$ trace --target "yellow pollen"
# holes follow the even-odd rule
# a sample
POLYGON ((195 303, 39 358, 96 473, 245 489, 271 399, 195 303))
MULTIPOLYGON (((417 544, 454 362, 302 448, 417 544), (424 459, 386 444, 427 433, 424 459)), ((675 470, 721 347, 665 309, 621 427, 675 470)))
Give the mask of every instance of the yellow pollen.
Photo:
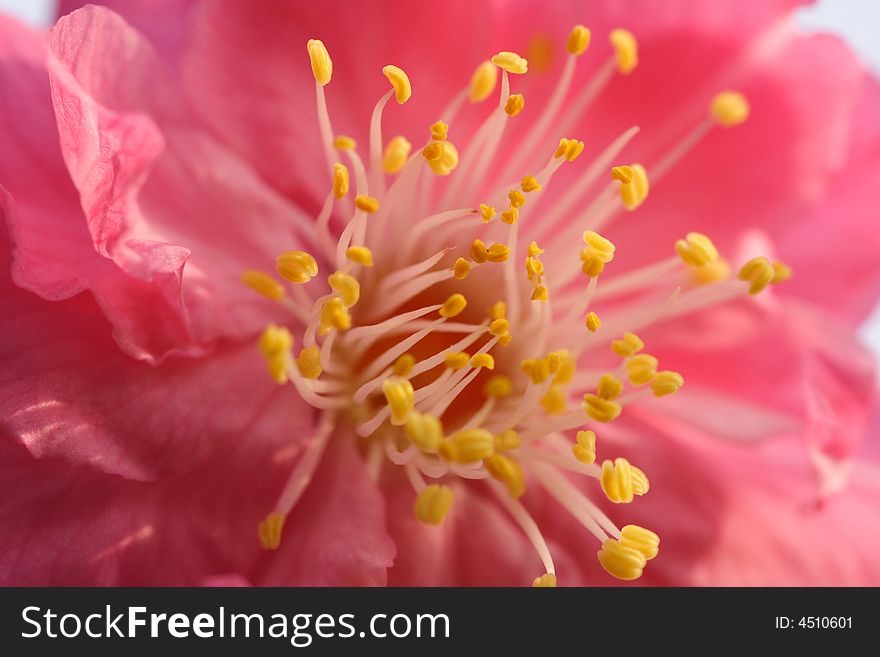
POLYGON ((522 178, 521 183, 521 187, 522 191, 526 193, 530 193, 534 191, 540 191, 542 187, 534 176, 527 175, 522 178))
POLYGON ((440 317, 451 318, 457 316, 464 310, 467 304, 466 298, 461 293, 454 293, 448 297, 439 311, 440 317))
POLYGON ((549 298, 549 292, 546 286, 540 285, 534 288, 530 296, 530 300, 535 301, 546 302, 549 298))
POLYGON ((750 260, 742 266, 738 273, 738 279, 749 282, 749 293, 752 295, 757 295, 769 286, 772 282, 776 274, 775 269, 765 257, 757 257, 750 260))
POLYGON ((576 56, 582 55, 587 49, 589 45, 591 37, 591 33, 589 29, 582 25, 576 25, 571 31, 567 40, 566 47, 569 53, 576 56))
POLYGON ((307 43, 307 49, 315 79, 321 86, 325 86, 331 81, 332 73, 332 61, 326 48, 322 41, 315 39, 310 39, 307 43))
POLYGON ((585 320, 585 326, 591 333, 595 333, 601 326, 601 321, 599 317, 596 313, 591 311, 586 315, 585 320))
POLYGON ((246 270, 241 275, 242 282, 261 295, 273 301, 277 301, 285 297, 286 293, 284 287, 277 281, 268 274, 257 270, 246 270))
POLYGON ((506 244, 496 243, 488 247, 487 252, 487 258, 489 262, 500 263, 507 261, 510 255, 510 249, 506 244))
POLYGON ((522 94, 510 94, 504 108, 506 114, 512 117, 517 115, 524 109, 524 98, 522 94))
POLYGON ((518 448, 521 444, 521 440, 517 432, 511 429, 505 431, 498 435, 494 436, 494 446, 496 452, 502 452, 518 448))
POLYGON ((784 282, 790 279, 792 275, 792 271, 789 265, 782 262, 774 262, 772 265, 774 272, 774 276, 771 282, 773 284, 784 282))
POLYGON ((489 331, 491 335, 496 336, 500 336, 509 331, 509 321, 503 318, 499 318, 492 321, 489 326, 489 331))
POLYGON ((334 197, 338 199, 342 198, 348 193, 350 186, 349 172, 346 166, 340 163, 335 163, 333 166, 333 171, 332 186, 334 197))
POLYGON ((584 395, 582 407, 587 414, 596 421, 608 423, 612 421, 620 415, 622 409, 618 404, 612 401, 605 400, 594 394, 588 393, 584 395))
POLYGON ((611 575, 619 579, 627 581, 638 579, 642 574, 647 561, 643 554, 638 550, 613 539, 607 539, 597 553, 598 559, 603 568, 611 575))
POLYGON ((482 218, 484 222, 488 222, 495 216, 496 212, 495 208, 485 204, 480 204, 479 208, 482 218))
POLYGON ((613 29, 609 35, 609 39, 616 53, 617 64, 619 72, 625 75, 630 73, 635 69, 638 63, 638 44, 636 39, 630 31, 623 29, 613 29))
POLYGON ((373 267, 373 258, 371 250, 365 246, 351 246, 346 251, 346 255, 349 260, 357 264, 368 267, 373 267))
POLYGON ((475 239, 470 248, 470 255, 472 260, 478 263, 484 263, 488 261, 488 250, 484 242, 478 239, 475 239))
POLYGON ((382 387, 383 393, 391 411, 391 424, 397 426, 403 425, 407 421, 408 417, 414 406, 414 390, 412 384, 409 380, 398 377, 390 377, 383 382, 382 387))
POLYGON ((470 271, 471 267, 470 261, 460 256, 454 263, 453 271, 454 277, 458 280, 464 280, 470 271))
POLYGON ((434 123, 430 128, 432 136, 432 140, 438 141, 442 141, 446 140, 448 132, 448 125, 441 120, 434 123))
POLYGON ((491 58, 492 63, 510 73, 517 74, 525 74, 528 70, 528 61, 514 52, 503 51, 498 53, 491 58))
POLYGON ((396 359, 392 367, 393 375, 400 377, 406 377, 412 370, 416 361, 415 357, 410 353, 405 353, 396 359))
POLYGON ((656 557, 659 552, 660 537, 655 533, 636 525, 626 525, 621 530, 621 534, 620 543, 642 553, 646 560, 650 560, 656 557))
POLYGON ((513 207, 501 213, 501 221, 508 225, 512 225, 516 223, 518 219, 518 210, 513 207))
POLYGON ((307 379, 313 380, 318 378, 323 371, 320 362, 320 349, 316 346, 312 346, 301 350, 296 362, 297 367, 302 376, 307 379))
POLYGON ((580 253, 580 258, 583 263, 582 270, 584 274, 590 277, 598 277, 604 270, 605 265, 613 260, 616 248, 614 244, 594 231, 587 231, 582 235, 586 246, 580 253))
POLYGON ((354 150, 357 148, 357 144, 355 140, 351 137, 346 135, 337 135, 334 139, 333 145, 335 149, 340 150, 354 150))
POLYGON ((474 355, 470 360, 471 366, 475 368, 485 368, 489 370, 493 370, 495 366, 495 361, 493 356, 486 353, 474 355))
POLYGON ((262 548, 268 550, 276 550, 280 545, 285 519, 283 514, 276 512, 272 512, 262 521, 258 525, 258 538, 262 548))
POLYGON ((749 103, 743 94, 733 91, 725 91, 717 94, 710 103, 710 113, 720 125, 727 127, 737 126, 747 120, 750 110, 749 103))
POLYGON ((481 102, 489 97, 492 93, 497 83, 498 69, 492 62, 487 60, 481 63, 476 69, 471 77, 470 86, 470 101, 473 103, 481 102))
POLYGON ((546 358, 528 359, 521 362, 521 371, 528 376, 532 382, 537 385, 543 383, 551 374, 549 361, 546 358))
POLYGON ((407 435, 412 442, 421 449, 430 452, 435 452, 444 438, 442 423, 439 418, 430 414, 424 414, 413 411, 409 415, 406 422, 405 429, 407 435))
POLYGON ((632 171, 632 178, 630 182, 621 184, 620 191, 621 199, 623 204, 626 209, 631 211, 636 209, 644 202, 648 195, 649 191, 649 184, 645 168, 640 164, 633 164, 629 167, 632 171))
POLYGON ((452 460, 462 463, 476 462, 487 458, 494 453, 494 439, 491 433, 484 429, 475 428, 473 429, 463 429, 452 434, 447 440, 452 446, 452 460))
POLYGON ((285 251, 277 256, 276 261, 276 271, 285 279, 298 284, 305 284, 318 274, 318 266, 314 257, 308 253, 303 251, 285 251))
POLYGON ((328 283, 332 289, 338 293, 343 302, 346 307, 352 307, 358 302, 360 294, 360 283, 352 276, 338 271, 328 276, 328 283))
POLYGON ((662 371, 657 373, 651 383, 651 387, 653 392, 656 397, 660 397, 676 393, 684 384, 684 379, 680 374, 674 371, 662 371))
POLYGON ((416 516, 419 521, 427 525, 440 525, 443 521, 451 508, 453 500, 453 492, 451 488, 445 485, 431 484, 422 490, 416 498, 414 507, 416 516))
POLYGON ((630 166, 622 165, 620 166, 616 166, 611 169, 611 178, 624 184, 630 183, 634 176, 634 171, 630 166))
POLYGON ((632 356, 642 350, 645 346, 643 341, 635 334, 630 332, 626 332, 621 339, 612 341, 611 346, 612 351, 618 355, 624 358, 632 356))
POLYGON ((611 373, 607 373, 602 375, 598 383, 596 394, 601 398, 605 400, 612 401, 618 398, 621 394, 623 390, 623 382, 611 373))
POLYGON ((428 159, 428 165, 435 174, 441 176, 447 176, 458 166, 459 160, 459 156, 456 146, 450 141, 444 141, 442 142, 434 142, 434 144, 440 145, 441 151, 439 157, 432 159, 428 159))
POLYGON ((525 492, 526 486, 523 471, 519 463, 515 460, 500 454, 493 454, 484 460, 485 468, 493 478, 505 484, 511 497, 518 498, 522 496, 525 492))
POLYGON ((710 239, 701 233, 691 232, 686 235, 685 239, 676 241, 675 246, 677 252, 679 256, 684 263, 693 267, 704 267, 718 260, 718 251, 710 239))
POLYGON ((490 378, 486 383, 484 387, 484 394, 488 397, 502 398, 512 395, 512 383, 508 377, 501 375, 497 375, 490 378))
POLYGON ((526 198, 523 192, 516 190, 511 190, 508 195, 509 200, 511 208, 518 208, 523 206, 526 202, 526 198))
POLYGON ((629 380, 635 386, 642 386, 652 382, 654 378, 658 364, 657 358, 648 354, 638 354, 630 358, 626 363, 626 369, 629 380))
POLYGON ((318 333, 323 336, 335 329, 343 331, 351 327, 351 318, 343 301, 340 297, 335 296, 325 301, 320 312, 318 333))
POLYGON ((358 209, 367 213, 375 213, 379 208, 379 201, 375 197, 362 195, 357 195, 355 198, 355 205, 358 209))
POLYGON ((596 435, 593 431, 587 430, 577 432, 577 442, 572 448, 572 452, 577 460, 588 465, 593 464, 596 459, 596 435))
POLYGON ((447 367, 453 370, 459 370, 467 366, 470 360, 470 355, 466 352, 450 352, 445 355, 444 362, 447 367))
POLYGON ((394 89, 397 102, 402 105, 412 96, 412 90, 410 81, 406 73, 398 67, 393 65, 388 65, 383 67, 382 72, 389 81, 394 89))
POLYGON ((555 574, 547 573, 543 575, 534 579, 532 585, 533 587, 538 588, 553 588, 557 587, 557 578, 555 574))
POLYGON ((397 173, 402 170, 405 165, 412 148, 411 144, 404 136, 396 136, 390 140, 385 149, 383 159, 383 168, 386 173, 392 174, 397 173))
POLYGON ((555 384, 551 384, 548 390, 540 400, 541 406, 548 415, 562 415, 567 409, 567 398, 561 385, 555 384))
POLYGON ((645 495, 649 489, 649 483, 647 478, 641 470, 633 466, 625 458, 617 458, 614 462, 607 460, 603 461, 600 481, 603 491, 611 502, 618 503, 631 503, 635 495, 645 495))
POLYGON ((502 319, 506 318, 506 311, 507 309, 505 301, 497 301, 489 310, 489 314, 490 318, 495 319, 502 319))

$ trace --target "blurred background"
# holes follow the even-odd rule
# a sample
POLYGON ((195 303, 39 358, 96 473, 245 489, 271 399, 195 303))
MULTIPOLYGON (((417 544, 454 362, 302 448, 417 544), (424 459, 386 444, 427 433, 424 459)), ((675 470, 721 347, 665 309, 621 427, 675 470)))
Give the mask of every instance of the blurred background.
MULTIPOLYGON (((880 27, 880 0, 818 0, 814 5, 799 10, 796 17, 799 24, 807 31, 827 31, 844 37, 875 73, 880 77, 880 39, 877 32, 880 27)), ((25 22, 35 26, 46 27, 54 21, 57 0, 0 0, 0 11, 11 13, 25 22)), ((880 357, 880 303, 862 329, 862 336, 880 357)))

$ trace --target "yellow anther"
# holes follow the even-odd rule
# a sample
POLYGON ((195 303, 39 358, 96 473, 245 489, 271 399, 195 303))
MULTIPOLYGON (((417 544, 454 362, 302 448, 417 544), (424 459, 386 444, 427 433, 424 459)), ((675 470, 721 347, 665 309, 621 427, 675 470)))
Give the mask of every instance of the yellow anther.
POLYGON ((571 31, 568 37, 566 47, 570 54, 578 56, 583 54, 587 49, 589 45, 591 37, 591 33, 589 29, 582 25, 576 25, 571 31))
POLYGON ((502 452, 518 448, 521 444, 521 440, 517 432, 511 429, 505 431, 500 434, 494 436, 494 446, 496 452, 502 452))
POLYGON ((358 209, 367 213, 375 213, 379 208, 379 201, 374 197, 362 195, 357 195, 355 198, 355 205, 358 209))
POLYGON ((391 412, 391 424, 397 426, 403 425, 407 420, 414 407, 414 390, 411 382, 405 378, 395 377, 390 377, 382 383, 382 390, 391 412))
POLYGON ((285 290, 282 285, 268 274, 257 270, 246 270, 241 275, 241 281, 259 294, 273 301, 277 301, 285 297, 285 290))
POLYGON ((546 286, 540 285, 534 288, 530 296, 530 300, 535 301, 546 302, 549 298, 549 292, 546 286))
POLYGON ((508 332, 507 332, 499 336, 499 340, 498 344, 503 347, 509 345, 512 340, 512 335, 508 332))
POLYGON ((632 502, 634 495, 645 495, 649 489, 649 483, 647 478, 641 470, 633 466, 625 458, 617 458, 614 462, 607 460, 603 461, 600 480, 601 486, 609 500, 615 503, 628 503, 632 502))
POLYGON ((532 585, 533 587, 538 588, 553 588, 557 587, 557 578, 555 574, 547 573, 543 575, 534 579, 532 585))
POLYGON ((461 293, 454 293, 448 297, 439 311, 440 317, 451 318, 457 316, 464 310, 467 304, 466 298, 461 293))
POLYGON ((704 267, 718 260, 718 251, 710 239, 701 233, 691 232, 686 235, 685 239, 676 240, 675 248, 679 256, 684 263, 693 267, 704 267))
POLYGON ((674 371, 662 371, 657 373, 651 383, 651 387, 653 392, 656 397, 660 397, 676 393, 685 384, 682 375, 674 371))
POLYGON ((273 380, 280 385, 289 381, 287 373, 290 362, 290 352, 294 342, 293 337, 287 329, 270 323, 264 330, 259 338, 258 345, 261 352, 266 359, 268 372, 273 380))
POLYGON ((328 283, 332 289, 338 293, 343 302, 346 307, 351 307, 358 302, 360 294, 360 285, 356 278, 342 272, 338 271, 328 276, 328 283))
POLYGON ((599 562, 609 574, 619 579, 629 581, 637 579, 641 576, 647 561, 643 554, 638 550, 613 539, 607 539, 597 554, 599 562))
POLYGON ((480 204, 479 208, 482 218, 484 222, 488 222, 495 216, 496 212, 495 208, 491 206, 484 204, 480 204))
POLYGON ((507 225, 512 225, 516 223, 518 219, 518 209, 512 207, 507 210, 501 213, 501 221, 507 225))
POLYGON ((528 70, 528 61, 516 53, 507 51, 502 51, 493 56, 491 60, 493 64, 505 70, 510 73, 517 74, 525 74, 528 70))
POLYGON ((561 138, 558 146, 554 154, 554 159, 558 159, 564 156, 568 147, 569 141, 567 138, 561 138))
POLYGON ((501 398, 509 396, 513 392, 512 383, 508 377, 501 375, 497 375, 490 378, 486 383, 484 387, 484 394, 488 397, 492 397, 501 398))
POLYGON ((568 350, 560 350, 555 352, 559 357, 559 363, 555 370, 554 374, 553 383, 563 385, 570 383, 574 376, 576 369, 576 365, 575 361, 568 350))
POLYGON ((382 72, 389 81, 394 89, 397 102, 402 105, 412 96, 412 90, 410 81, 406 73, 398 67, 393 65, 388 65, 382 68, 382 72))
POLYGON ((440 156, 435 159, 428 159, 428 164, 431 169, 436 175, 443 176, 449 175, 457 166, 459 162, 459 154, 454 144, 450 141, 435 142, 433 143, 441 145, 442 150, 440 156))
POLYGON ((636 525, 626 525, 621 530, 621 534, 620 543, 627 547, 634 549, 642 553, 646 560, 650 560, 656 557, 659 552, 660 537, 651 531, 636 525))
POLYGON ((489 326, 489 330, 490 334, 494 336, 498 336, 502 335, 508 331, 510 325, 508 320, 503 318, 499 318, 492 321, 489 326))
POLYGON ((534 176, 526 175, 522 179, 520 184, 522 191, 526 193, 530 193, 536 191, 540 191, 542 187, 534 176))
POLYGON ((475 368, 484 368, 489 370, 493 370, 495 366, 495 361, 493 356, 486 353, 478 354, 471 357, 470 362, 471 366, 475 368))
POLYGON ((512 117, 518 115, 524 107, 524 98, 522 94, 510 94, 504 108, 505 113, 512 117))
POLYGON ((645 346, 643 341, 635 334, 630 332, 626 332, 621 339, 614 340, 611 344, 612 351, 618 355, 624 358, 632 356, 642 350, 645 346))
POLYGON ((268 550, 276 550, 280 545, 284 525, 286 517, 282 514, 277 512, 272 512, 262 521, 258 525, 258 537, 261 547, 268 550))
POLYGON ((420 522, 429 525, 440 525, 443 521, 451 508, 453 500, 453 492, 451 488, 445 485, 432 484, 425 487, 416 498, 414 506, 416 516, 420 522))
POLYGON ((630 182, 621 185, 620 190, 621 199, 623 204, 626 209, 631 211, 636 209, 644 202, 648 195, 650 188, 645 168, 639 164, 631 164, 632 175, 633 174, 630 182))
POLYGON ((563 359, 563 354, 560 352, 564 351, 562 350, 549 353, 546 357, 550 371, 550 373, 555 374, 558 370, 563 359))
POLYGON ((413 411, 409 415, 406 421, 405 431, 410 440, 421 449, 427 451, 432 452, 436 451, 444 437, 442 424, 439 418, 430 414, 424 414, 413 411))
POLYGON ((717 94, 710 103, 710 113, 720 125, 728 127, 735 126, 740 124, 747 120, 750 110, 749 103, 743 94, 733 91, 725 91, 717 94))
POLYGON ((624 29, 613 29, 609 35, 609 39, 616 52, 616 59, 619 72, 625 75, 633 71, 638 63, 638 44, 636 39, 632 33, 624 29))
POLYGON ((430 162, 437 160, 442 156, 444 149, 444 144, 441 142, 432 142, 422 150, 423 157, 430 162))
POLYGON ((577 460, 588 465, 594 463, 596 459, 596 436, 594 432, 589 430, 577 432, 577 443, 572 446, 572 452, 577 460))
POLYGON ((507 245, 499 243, 495 243, 487 248, 487 258, 489 262, 497 263, 506 262, 510 255, 510 249, 507 245))
POLYGON ((396 359, 392 366, 392 371, 395 376, 402 377, 406 377, 412 370, 415 365, 416 360, 412 353, 405 353, 396 359))
POLYGON ((601 398, 607 400, 612 401, 616 399, 622 394, 623 388, 623 382, 611 373, 606 373, 601 376, 597 386, 596 394, 601 398))
POLYGON ((585 326, 590 332, 595 333, 601 326, 601 321, 599 317, 596 313, 591 311, 586 315, 585 320, 585 326))
POLYGON ((485 263, 488 259, 488 250, 484 242, 478 239, 475 239, 470 248, 470 256, 473 261, 479 263, 485 263))
POLYGON ((485 468, 493 478, 505 484, 511 497, 518 498, 524 494, 526 487, 523 471, 519 463, 514 459, 498 454, 493 454, 484 460, 484 464, 485 468))
POLYGON ((430 129, 433 141, 442 141, 446 140, 448 133, 448 126, 444 121, 440 120, 431 125, 430 129))
POLYGON ((355 150, 357 146, 356 141, 352 137, 345 135, 337 135, 334 139, 333 145, 335 149, 340 150, 355 150))
POLYGON ((523 206, 526 202, 526 198, 523 192, 516 190, 511 190, 508 195, 509 200, 511 208, 518 208, 523 206))
POLYGON ((321 86, 325 86, 331 81, 332 73, 332 61, 326 48, 322 41, 315 39, 310 39, 307 43, 307 49, 310 60, 313 73, 315 79, 321 86))
POLYGON ((386 173, 392 174, 397 173, 402 170, 406 163, 412 148, 411 144, 404 136, 396 136, 387 143, 384 153, 383 160, 383 168, 386 173))
POLYGON ((318 378, 323 371, 320 362, 320 349, 316 346, 311 346, 301 350, 295 362, 300 373, 304 378, 313 380, 318 378))
POLYGON ((350 186, 350 182, 349 171, 346 166, 340 163, 334 163, 333 168, 332 187, 335 198, 340 199, 344 197, 348 193, 350 186))
POLYGON ((702 285, 706 285, 729 279, 730 273, 730 268, 727 262, 720 258, 714 262, 698 268, 690 268, 691 277, 695 284, 702 285))
POLYGON ((587 231, 582 235, 586 246, 580 253, 580 258, 583 263, 582 270, 584 274, 590 277, 598 277, 604 270, 604 266, 613 260, 616 246, 610 241, 593 231, 587 231))
POLYGON ((489 97, 492 93, 497 83, 498 69, 492 62, 487 60, 481 63, 476 69, 471 77, 470 86, 470 101, 473 103, 481 102, 489 97))
POLYGON ((444 362, 447 367, 453 370, 459 370, 467 366, 470 360, 470 355, 465 352, 450 352, 445 355, 444 362))
POLYGON ((739 280, 745 281, 749 282, 749 293, 756 296, 771 284, 776 274, 775 269, 765 257, 757 257, 750 260, 742 266, 738 273, 739 280))
POLYGON ((792 275, 792 270, 786 263, 776 261, 772 264, 774 275, 771 283, 774 284, 784 282, 790 279, 792 275))
POLYGON ((532 241, 529 246, 527 250, 528 256, 535 257, 544 253, 545 249, 540 248, 536 241, 532 241))
POLYGON ((351 325, 351 319, 346 306, 340 297, 335 296, 324 302, 320 313, 318 333, 323 336, 334 330, 347 330, 351 325))
POLYGON ((489 314, 490 318, 495 319, 505 319, 507 309, 505 301, 497 301, 489 310, 489 314))
POLYGON ((528 376, 535 385, 543 383, 551 374, 549 361, 545 358, 528 359, 521 362, 521 371, 528 376))
POLYGON ((572 139, 568 140, 568 141, 564 155, 567 161, 574 161, 580 156, 583 151, 585 146, 583 141, 572 139))
POLYGON ((314 257, 303 251, 285 251, 277 256, 276 261, 276 270, 282 277, 294 283, 303 284, 309 282, 312 278, 318 274, 318 266, 314 257))
POLYGON ((447 439, 453 447, 453 453, 452 460, 463 463, 480 461, 489 457, 494 451, 494 439, 491 433, 484 429, 474 428, 461 430, 454 433, 447 439))
POLYGON ((648 354, 638 354, 628 359, 625 366, 629 380, 635 386, 641 386, 646 385, 652 382, 657 372, 658 361, 656 357, 648 354))
POLYGON ((373 256, 371 251, 368 247, 362 246, 351 246, 346 251, 346 255, 349 260, 357 264, 368 267, 373 267, 373 256))
POLYGON ((567 409, 567 399, 563 387, 557 384, 551 384, 548 390, 540 400, 541 406, 548 415, 562 415, 567 409))
POLYGON ((462 280, 466 278, 471 269, 471 265, 470 261, 460 256, 454 263, 453 270, 454 277, 458 280, 462 280))
POLYGON ((594 394, 588 393, 584 395, 582 407, 585 412, 593 419, 600 422, 610 422, 617 418, 620 414, 622 409, 618 404, 612 401, 602 399, 594 394))
POLYGON ((535 257, 527 256, 525 262, 526 271, 528 280, 535 283, 540 283, 543 276, 544 269, 542 261, 539 260, 535 257))
POLYGON ((629 166, 622 165, 618 166, 614 166, 611 170, 611 178, 623 184, 626 184, 631 182, 634 176, 634 170, 629 166))

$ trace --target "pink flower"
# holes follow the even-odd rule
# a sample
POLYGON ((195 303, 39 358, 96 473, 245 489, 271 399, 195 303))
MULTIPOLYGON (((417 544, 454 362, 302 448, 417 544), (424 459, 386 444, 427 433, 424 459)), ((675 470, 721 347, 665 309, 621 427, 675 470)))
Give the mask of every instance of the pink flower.
POLYGON ((637 3, 451 3, 426 10, 412 3, 275 3, 124 1, 63 16, 47 38, 0 17, 0 117, 6 141, 0 171, 12 277, 3 281, 2 510, 0 576, 5 584, 498 584, 614 582, 608 575, 660 584, 870 584, 880 582, 874 558, 880 481, 875 447, 854 465, 873 392, 872 360, 851 331, 877 299, 875 196, 880 163, 877 87, 839 41, 798 35, 786 17, 795 2, 637 3))

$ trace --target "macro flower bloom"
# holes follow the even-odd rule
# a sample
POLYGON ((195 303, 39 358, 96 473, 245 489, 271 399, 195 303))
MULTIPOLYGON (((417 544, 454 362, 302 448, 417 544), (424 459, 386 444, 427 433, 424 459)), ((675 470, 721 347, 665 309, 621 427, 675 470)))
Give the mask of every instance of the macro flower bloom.
POLYGON ((0 575, 5 583, 178 584, 246 582, 256 584, 608 584, 617 579, 669 584, 877 583, 880 572, 870 555, 879 537, 876 451, 854 464, 873 394, 873 363, 851 330, 878 298, 874 204, 880 161, 877 88, 842 44, 827 36, 799 36, 786 17, 794 2, 642 3, 447 3, 426 12, 410 3, 226 2, 91 5, 62 17, 46 38, 5 18, 0 23, 0 117, 13 145, 0 159, 3 211, 9 235, 11 279, 4 279, 2 479, 5 491, 0 575))

